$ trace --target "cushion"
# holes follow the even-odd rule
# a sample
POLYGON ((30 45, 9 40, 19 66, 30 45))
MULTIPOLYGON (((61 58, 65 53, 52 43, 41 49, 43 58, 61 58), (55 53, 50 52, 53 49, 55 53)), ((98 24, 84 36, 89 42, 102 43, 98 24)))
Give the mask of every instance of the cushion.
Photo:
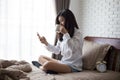
POLYGON ((105 60, 107 63, 107 68, 108 70, 112 70, 115 71, 120 72, 120 50, 116 49, 115 48, 111 46, 111 47, 108 52, 105 58, 105 60))
POLYGON ((92 70, 94 70, 96 65, 96 62, 99 61, 103 60, 110 47, 110 45, 108 44, 101 44, 86 40, 84 40, 83 47, 83 51, 82 55, 83 61, 83 69, 92 70))

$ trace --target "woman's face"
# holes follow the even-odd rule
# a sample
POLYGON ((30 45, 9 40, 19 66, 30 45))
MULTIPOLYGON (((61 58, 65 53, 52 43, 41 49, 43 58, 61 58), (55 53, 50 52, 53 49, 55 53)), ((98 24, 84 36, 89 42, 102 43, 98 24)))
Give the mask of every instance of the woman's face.
POLYGON ((65 18, 63 16, 59 16, 58 21, 59 19, 60 25, 63 25, 64 27, 65 23, 65 18))

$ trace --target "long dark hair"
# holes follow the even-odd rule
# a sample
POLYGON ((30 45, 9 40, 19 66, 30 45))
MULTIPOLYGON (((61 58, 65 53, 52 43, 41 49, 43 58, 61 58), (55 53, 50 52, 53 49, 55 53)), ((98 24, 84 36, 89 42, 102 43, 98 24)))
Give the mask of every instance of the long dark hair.
MULTIPOLYGON (((56 22, 54 23, 59 24, 60 24, 59 19, 58 21, 59 16, 60 16, 64 17, 65 21, 64 28, 65 26, 65 28, 68 32, 71 38, 74 36, 75 27, 76 29, 80 29, 79 28, 74 15, 75 14, 71 13, 73 12, 68 9, 63 9, 65 10, 61 10, 58 14, 56 18, 56 22)), ((63 34, 59 33, 59 40, 62 41, 63 40, 62 36, 63 38, 63 34)))

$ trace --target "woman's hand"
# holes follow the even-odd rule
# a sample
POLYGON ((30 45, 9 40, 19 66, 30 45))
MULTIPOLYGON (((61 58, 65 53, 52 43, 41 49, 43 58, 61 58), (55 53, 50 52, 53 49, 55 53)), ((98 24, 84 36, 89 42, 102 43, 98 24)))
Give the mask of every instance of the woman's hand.
POLYGON ((60 33, 64 34, 68 32, 63 25, 60 25, 60 30, 59 28, 60 33))
POLYGON ((43 36, 41 37, 38 32, 37 35, 39 39, 41 42, 42 43, 46 45, 47 47, 48 43, 49 42, 47 42, 45 37, 43 36))

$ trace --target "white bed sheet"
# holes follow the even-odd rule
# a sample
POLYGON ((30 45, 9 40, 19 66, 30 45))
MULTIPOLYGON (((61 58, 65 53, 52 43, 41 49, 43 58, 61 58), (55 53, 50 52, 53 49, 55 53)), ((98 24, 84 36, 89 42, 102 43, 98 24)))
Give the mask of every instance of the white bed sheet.
POLYGON ((104 73, 99 73, 101 72, 95 71, 85 70, 81 72, 72 73, 60 74, 47 74, 43 71, 39 69, 32 65, 32 70, 33 68, 32 72, 31 72, 26 76, 30 77, 30 80, 120 80, 120 72, 108 71, 104 73))

